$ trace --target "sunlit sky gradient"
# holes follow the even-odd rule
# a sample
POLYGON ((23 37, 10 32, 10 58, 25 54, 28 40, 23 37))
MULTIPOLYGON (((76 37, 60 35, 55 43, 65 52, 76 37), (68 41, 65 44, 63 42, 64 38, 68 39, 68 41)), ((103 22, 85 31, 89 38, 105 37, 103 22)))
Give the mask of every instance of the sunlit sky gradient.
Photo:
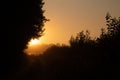
POLYGON ((119 17, 120 15, 120 0, 44 0, 45 4, 43 10, 44 8, 45 12, 44 15, 49 19, 51 20, 45 24, 46 31, 44 32, 45 34, 44 36, 40 38, 40 42, 43 43, 49 44, 50 43, 63 43, 68 44, 69 38, 70 40, 71 35, 75 35, 82 30, 84 30, 88 29, 91 33, 92 36, 98 36, 101 28, 102 27, 106 26, 105 19, 106 13, 108 12, 113 16, 119 17))

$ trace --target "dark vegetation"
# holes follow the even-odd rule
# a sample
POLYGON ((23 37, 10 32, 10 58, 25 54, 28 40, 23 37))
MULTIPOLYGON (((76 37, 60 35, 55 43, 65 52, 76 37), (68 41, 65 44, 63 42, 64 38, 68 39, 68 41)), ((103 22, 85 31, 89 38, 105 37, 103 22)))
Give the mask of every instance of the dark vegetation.
POLYGON ((44 54, 39 56, 41 62, 42 61, 44 65, 43 71, 44 69, 45 71, 45 80, 71 80, 69 79, 76 80, 107 80, 109 79, 116 80, 120 79, 119 77, 120 73, 120 49, 120 18, 112 18, 110 14, 108 12, 106 16, 107 29, 101 29, 100 37, 93 39, 90 36, 89 30, 84 33, 84 31, 79 32, 76 37, 74 37, 72 36, 69 41, 70 45, 71 46, 61 45, 54 45, 50 48, 45 51, 44 54))
POLYGON ((13 75, 13 72, 15 75, 15 73, 18 69, 21 65, 21 67, 25 65, 26 65, 26 56, 23 52, 23 51, 26 47, 31 38, 36 38, 41 36, 43 31, 44 31, 43 26, 44 26, 44 22, 47 21, 47 20, 43 14, 45 12, 42 10, 43 4, 44 4, 42 0, 5 0, 1 1, 1 5, 2 4, 0 8, 0 12, 1 12, 0 16, 1 26, 0 33, 1 37, 0 42, 1 47, 0 58, 0 80, 5 79, 3 78, 8 78, 8 80, 9 80, 9 76, 13 75))
POLYGON ((3 25, 1 25, 1 44, 0 67, 0 80, 71 80, 106 80, 110 79, 114 80, 118 80, 120 79, 119 74, 120 76, 120 41, 120 18, 112 18, 109 13, 106 16, 107 29, 101 29, 101 33, 99 38, 93 39, 90 36, 89 30, 84 33, 84 31, 79 32, 76 37, 71 37, 69 41, 70 45, 71 46, 63 45, 54 45, 47 49, 44 53, 44 54, 37 56, 26 56, 22 51, 25 49, 28 42, 31 38, 36 38, 41 36, 44 29, 43 30, 44 22, 48 20, 44 17, 42 8, 43 4, 42 0, 22 0, 18 1, 17 2, 7 1, 3 2, 4 5, 2 9, 1 20, 3 25))

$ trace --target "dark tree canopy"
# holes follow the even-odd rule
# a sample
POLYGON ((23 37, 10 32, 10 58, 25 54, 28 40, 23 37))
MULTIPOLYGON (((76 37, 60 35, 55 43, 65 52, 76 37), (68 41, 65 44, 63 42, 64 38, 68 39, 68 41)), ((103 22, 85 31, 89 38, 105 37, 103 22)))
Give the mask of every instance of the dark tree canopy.
POLYGON ((98 38, 98 42, 101 43, 99 44, 105 48, 108 48, 105 50, 111 51, 109 52, 114 52, 111 50, 117 51, 117 50, 120 46, 120 41, 119 43, 120 39, 120 16, 119 18, 115 18, 114 16, 114 18, 108 13, 107 13, 106 17, 106 21, 107 25, 106 23, 107 27, 107 30, 103 29, 101 29, 101 31, 100 38, 98 38))
POLYGON ((16 19, 15 22, 16 26, 15 24, 16 28, 16 34, 15 36, 17 40, 15 41, 19 41, 16 43, 20 43, 21 41, 21 45, 20 45, 23 51, 23 47, 25 47, 27 43, 32 37, 35 38, 40 37, 42 32, 43 32, 43 28, 42 28, 46 19, 43 14, 44 11, 42 9, 44 2, 43 4, 42 0, 25 0, 21 1, 21 0, 17 2, 16 11, 15 16, 16 14, 15 19, 16 19))
POLYGON ((120 79, 120 57, 120 18, 114 18, 108 14, 106 16, 106 22, 107 28, 106 30, 102 28, 101 30, 100 37, 93 39, 90 36, 90 34, 87 30, 84 34, 84 31, 79 32, 75 37, 72 36, 69 41, 70 45, 71 46, 64 46, 54 45, 46 50, 42 56, 40 56, 41 61, 43 61, 45 65, 44 66, 43 68, 45 72, 45 79, 42 80, 58 80, 56 79, 65 80, 63 79, 67 80, 71 79, 76 80, 106 80, 110 79, 115 80, 120 79))
POLYGON ((47 20, 43 14, 45 12, 42 10, 43 4, 43 0, 15 0, 17 1, 10 0, 6 0, 2 2, 3 5, 0 10, 1 10, 1 26, 0 33, 1 37, 0 42, 1 47, 0 58, 0 80, 59 80, 57 79, 64 80, 74 79, 87 80, 106 80, 111 79, 115 80, 120 78, 119 76, 120 68, 120 49, 119 51, 120 45, 120 18, 116 19, 117 18, 113 18, 108 14, 106 15, 107 29, 108 30, 102 29, 101 28, 101 32, 100 37, 94 40, 92 39, 91 38, 89 31, 84 32, 84 31, 79 32, 76 37, 71 37, 70 42, 69 40, 70 46, 62 45, 54 45, 47 49, 44 53, 45 54, 35 57, 34 56, 30 59, 36 58, 34 63, 30 63, 33 65, 27 65, 23 62, 27 61, 23 52, 21 52, 25 49, 28 42, 32 38, 37 38, 41 36, 43 31, 44 22, 47 21, 47 20), (22 67, 21 65, 22 62, 22 67))
POLYGON ((41 36, 43 31, 44 31, 43 26, 44 26, 44 22, 47 21, 47 20, 43 14, 44 12, 42 8, 44 4, 43 0, 11 0, 7 0, 0 2, 4 5, 1 6, 1 27, 0 31, 1 39, 0 38, 1 46, 0 63, 2 66, 0 68, 1 71, 2 69, 4 73, 5 71, 9 67, 10 70, 12 66, 10 65, 14 65, 14 62, 20 64, 16 61, 19 61, 19 56, 20 58, 23 54, 22 50, 23 51, 25 49, 28 42, 32 38, 37 38, 41 36))

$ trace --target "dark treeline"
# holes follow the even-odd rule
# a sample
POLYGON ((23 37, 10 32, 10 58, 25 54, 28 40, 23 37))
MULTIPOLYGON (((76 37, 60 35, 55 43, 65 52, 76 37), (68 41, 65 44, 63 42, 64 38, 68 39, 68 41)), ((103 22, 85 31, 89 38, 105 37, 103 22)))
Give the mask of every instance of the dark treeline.
POLYGON ((104 29, 102 27, 100 35, 98 38, 94 39, 91 38, 90 33, 88 30, 86 32, 82 31, 78 33, 76 37, 74 37, 72 36, 69 41, 70 46, 66 45, 59 45, 61 44, 54 45, 49 48, 42 54, 38 56, 32 56, 28 57, 29 59, 30 65, 29 65, 27 70, 24 72, 18 75, 15 79, 20 80, 22 79, 27 80, 27 79, 32 80, 73 80, 107 80, 109 79, 116 80, 120 79, 119 77, 120 73, 120 49, 119 51, 120 45, 120 18, 112 18, 110 14, 108 13, 107 12, 106 19, 107 27, 108 28, 104 29))
POLYGON ((42 10, 43 4, 44 4, 42 0, 22 0, 12 1, 7 0, 2 2, 2 4, 4 4, 1 8, 1 27, 2 27, 0 31, 1 37, 0 42, 1 40, 0 71, 0 80, 70 80, 68 79, 77 80, 106 80, 110 79, 115 80, 120 79, 119 77, 120 73, 120 49, 119 51, 120 45, 120 18, 112 18, 109 12, 106 16, 107 29, 101 29, 101 32, 99 37, 95 39, 92 39, 90 35, 89 31, 84 32, 84 31, 79 32, 76 37, 71 37, 69 41, 70 45, 71 46, 63 45, 54 45, 49 48, 42 54, 38 56, 26 56, 23 51, 26 47, 31 38, 37 38, 41 36, 43 31, 44 22, 47 21, 47 20, 43 14, 45 12, 42 10))
POLYGON ((16 73, 18 69, 19 71, 20 66, 22 67, 26 65, 27 65, 27 61, 26 56, 23 51, 27 46, 26 46, 30 40, 32 38, 36 38, 41 36, 43 31, 44 31, 43 26, 44 26, 44 22, 47 21, 47 20, 43 14, 44 12, 42 8, 44 3, 43 0, 2 0, 1 3, 2 4, 0 8, 0 23, 1 21, 0 27, 1 25, 0 34, 1 36, 0 43, 1 41, 0 46, 1 46, 0 51, 0 80, 10 80, 11 75, 17 74, 16 73))
POLYGON ((93 39, 90 36, 89 30, 84 33, 84 31, 79 32, 76 37, 74 37, 72 36, 69 41, 70 45, 71 46, 61 45, 54 45, 45 51, 44 54, 39 56, 38 58, 39 60, 37 61, 41 61, 41 64, 43 64, 44 76, 45 80, 70 80, 68 79, 77 80, 107 80, 109 79, 116 80, 120 79, 119 77, 120 73, 120 49, 120 18, 112 18, 110 14, 108 12, 106 16, 107 29, 101 29, 100 37, 93 39))

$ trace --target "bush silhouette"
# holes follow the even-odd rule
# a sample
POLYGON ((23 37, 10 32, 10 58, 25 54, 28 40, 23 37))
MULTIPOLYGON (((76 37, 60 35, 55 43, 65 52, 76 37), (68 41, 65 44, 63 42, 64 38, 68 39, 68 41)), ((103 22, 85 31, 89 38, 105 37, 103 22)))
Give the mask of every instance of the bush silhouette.
POLYGON ((120 36, 119 38, 120 34, 120 18, 116 19, 117 18, 112 18, 110 14, 108 12, 106 16, 107 25, 107 29, 106 32, 103 28, 100 35, 100 39, 99 37, 98 40, 97 40, 99 44, 99 47, 101 44, 101 48, 105 49, 102 51, 105 51, 110 54, 108 55, 111 55, 111 57, 114 55, 118 56, 120 54, 119 50, 118 50, 120 46, 120 41, 119 43, 120 39, 120 36))
POLYGON ((96 39, 91 39, 89 30, 84 33, 84 31, 79 32, 76 37, 71 37, 69 41, 70 45, 71 46, 63 45, 54 45, 47 49, 42 55, 38 56, 33 56, 29 57, 30 63, 30 65, 28 61, 26 64, 26 59, 24 54, 22 51, 25 49, 28 42, 32 38, 37 38, 41 36, 44 30, 43 28, 44 24, 47 20, 43 14, 45 12, 42 10, 43 4, 44 4, 42 0, 22 0, 14 2, 17 4, 12 3, 15 1, 5 2, 4 3, 5 5, 1 15, 2 24, 4 24, 2 29, 1 32, 0 30, 2 39, 1 40, 1 47, 0 65, 1 63, 0 70, 0 75, 1 80, 29 80, 40 80, 38 79, 45 80, 67 80, 72 79, 89 80, 93 80, 120 79, 119 77, 120 53, 119 49, 120 47, 120 18, 112 18, 108 12, 106 16, 107 29, 101 29, 101 34, 99 35, 101 36, 96 39), (10 9, 9 14, 8 12, 9 8, 10 9))
POLYGON ((2 77, 9 72, 13 71, 16 67, 20 65, 20 61, 21 63, 25 62, 25 60, 22 61, 24 62, 21 62, 22 58, 23 60, 25 55, 23 52, 23 51, 26 47, 31 38, 37 38, 41 36, 44 30, 43 28, 44 24, 47 20, 43 14, 44 12, 42 8, 44 3, 43 4, 43 0, 16 0, 18 1, 11 0, 7 0, 2 2, 3 5, 1 11, 1 19, 2 23, 1 25, 2 29, 0 31, 1 37, 2 39, 0 40, 1 42, 1 48, 0 65, 0 75, 2 75, 2 77))
POLYGON ((101 31, 100 37, 99 37, 95 39, 91 39, 89 31, 85 31, 87 32, 85 34, 84 31, 79 32, 76 37, 74 37, 72 36, 69 41, 70 42, 70 46, 54 45, 46 50, 43 55, 40 56, 40 61, 42 61, 44 68, 43 66, 44 74, 44 79, 42 80, 57 80, 62 79, 60 80, 69 79, 73 79, 88 80, 92 79, 94 80, 115 79, 120 79, 119 77, 119 73, 120 69, 119 70, 120 60, 120 53, 119 49, 120 45, 120 37, 119 39, 120 33, 120 19, 113 18, 109 15, 107 13, 106 18, 107 24, 107 28, 106 30, 102 28, 101 31))
MULTIPOLYGON (((90 80, 102 80, 113 79, 111 80, 120 79, 119 74, 120 68, 119 70, 120 60, 120 53, 119 49, 120 45, 119 38, 120 31, 119 29, 120 25, 119 18, 117 19, 110 17, 108 17, 108 13, 106 17, 107 25, 109 25, 106 30, 102 28, 101 30, 100 37, 93 39, 90 36, 90 32, 88 31, 87 30, 84 34, 84 31, 79 32, 76 37, 71 37, 69 41, 70 45, 69 46, 65 45, 62 45, 58 44, 54 45, 54 44, 45 51, 44 54, 42 54, 38 56, 31 56, 30 58, 33 65, 31 65, 31 66, 21 78, 20 76, 20 80, 22 79, 27 80, 25 79, 34 80, 40 80, 38 79, 45 80, 67 80, 71 79, 90 80), (116 27, 114 30, 113 26, 116 27)), ((19 77, 17 77, 17 80, 19 80, 19 77)))

